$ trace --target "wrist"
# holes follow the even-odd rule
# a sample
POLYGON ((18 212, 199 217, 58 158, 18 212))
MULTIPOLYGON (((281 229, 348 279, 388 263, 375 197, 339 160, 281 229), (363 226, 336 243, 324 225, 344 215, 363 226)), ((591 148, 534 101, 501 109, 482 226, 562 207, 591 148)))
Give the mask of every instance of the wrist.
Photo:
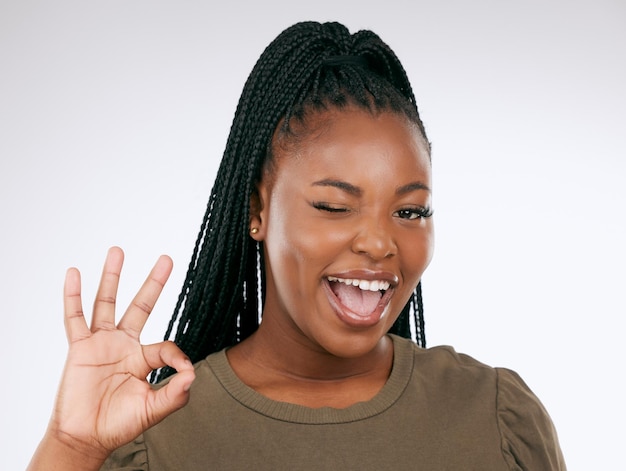
POLYGON ((39 445, 32 459, 27 471, 45 470, 47 471, 60 470, 66 471, 79 470, 83 471, 94 470, 99 470, 102 465, 107 458, 109 453, 96 444, 89 444, 74 438, 57 430, 48 430, 39 445))

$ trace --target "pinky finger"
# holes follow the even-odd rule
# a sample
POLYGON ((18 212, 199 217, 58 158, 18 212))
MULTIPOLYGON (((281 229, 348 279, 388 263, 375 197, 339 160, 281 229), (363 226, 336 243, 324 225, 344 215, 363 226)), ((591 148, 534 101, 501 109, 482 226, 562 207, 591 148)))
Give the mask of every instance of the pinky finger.
POLYGON ((82 306, 81 293, 81 281, 79 271, 75 268, 69 268, 66 274, 64 289, 64 321, 67 338, 70 343, 72 343, 90 336, 91 334, 84 317, 82 306))

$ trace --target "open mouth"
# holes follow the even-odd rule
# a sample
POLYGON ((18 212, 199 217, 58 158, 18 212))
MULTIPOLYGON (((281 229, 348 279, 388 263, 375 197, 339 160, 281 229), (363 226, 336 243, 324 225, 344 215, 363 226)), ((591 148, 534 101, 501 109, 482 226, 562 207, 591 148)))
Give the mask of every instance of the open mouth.
POLYGON ((342 306, 355 315, 364 318, 368 317, 376 313, 379 308, 383 308, 389 296, 384 296, 391 291, 389 281, 379 280, 347 279, 330 276, 327 279, 331 290, 342 306))

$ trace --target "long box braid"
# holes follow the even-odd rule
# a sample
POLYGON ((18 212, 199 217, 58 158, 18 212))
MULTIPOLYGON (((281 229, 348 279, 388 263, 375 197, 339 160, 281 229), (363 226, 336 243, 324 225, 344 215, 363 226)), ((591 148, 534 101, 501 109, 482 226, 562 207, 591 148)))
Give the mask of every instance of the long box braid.
MULTIPOLYGON (((271 164, 271 142, 276 132, 293 139, 298 138, 289 125, 292 120, 303 120, 308 112, 334 107, 341 108, 351 104, 373 111, 390 111, 403 114, 418 126, 426 146, 430 148, 411 87, 404 69, 393 51, 373 32, 363 30, 351 35, 346 27, 338 23, 303 22, 286 29, 263 52, 247 80, 237 107, 224 153, 208 203, 183 286, 165 336, 169 340, 175 328, 174 340, 194 363, 210 354, 242 341, 258 328, 265 286, 263 255, 259 245, 248 234, 250 198, 260 180, 263 169, 271 164)), ((425 348, 424 317, 420 281, 390 332, 413 340, 425 348)), ((173 374, 172 368, 153 372, 152 381, 157 381, 173 374)))

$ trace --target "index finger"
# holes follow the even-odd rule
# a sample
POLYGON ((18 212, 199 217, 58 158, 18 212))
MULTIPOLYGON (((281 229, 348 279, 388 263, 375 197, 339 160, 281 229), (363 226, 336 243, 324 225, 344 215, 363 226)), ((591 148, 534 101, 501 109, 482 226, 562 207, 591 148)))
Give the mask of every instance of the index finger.
POLYGON ((170 257, 162 255, 157 261, 146 280, 131 303, 118 325, 118 329, 123 330, 133 337, 137 339, 155 305, 158 298, 172 270, 173 263, 170 257))

